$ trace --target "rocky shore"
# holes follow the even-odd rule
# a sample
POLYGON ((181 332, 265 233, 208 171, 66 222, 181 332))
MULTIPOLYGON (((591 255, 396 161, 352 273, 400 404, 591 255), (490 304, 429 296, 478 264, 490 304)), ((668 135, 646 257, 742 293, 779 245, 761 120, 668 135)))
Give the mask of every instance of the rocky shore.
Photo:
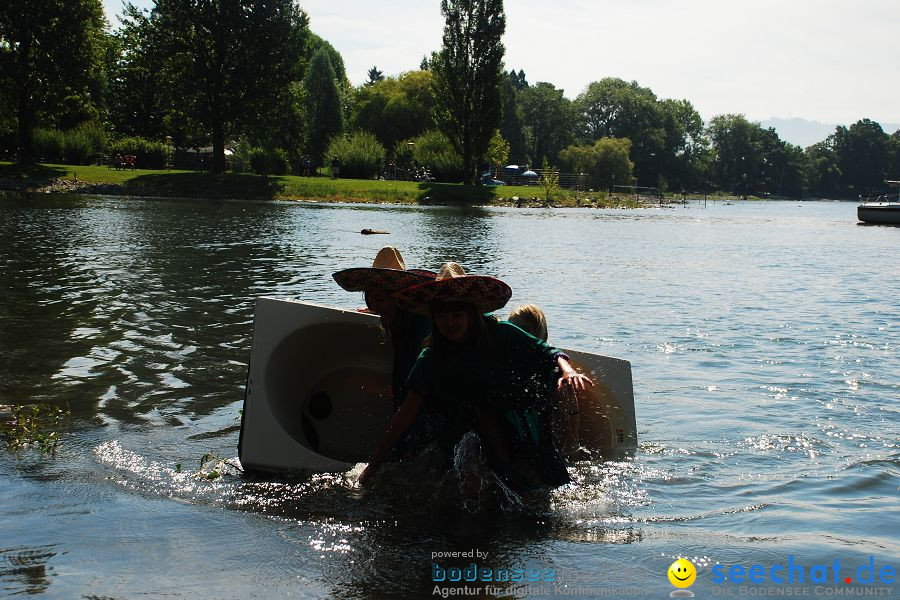
POLYGON ((80 181, 69 179, 58 178, 49 183, 30 180, 20 180, 0 179, 0 189, 16 191, 23 191, 39 193, 76 193, 110 195, 134 195, 133 191, 126 191, 125 187, 120 184, 103 183, 80 181))

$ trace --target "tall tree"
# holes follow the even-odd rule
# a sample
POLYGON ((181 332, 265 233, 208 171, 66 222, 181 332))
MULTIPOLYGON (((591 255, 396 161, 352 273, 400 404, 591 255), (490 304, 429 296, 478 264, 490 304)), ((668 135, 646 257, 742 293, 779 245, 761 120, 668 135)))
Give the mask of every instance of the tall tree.
POLYGON ((887 144, 888 156, 887 179, 893 180, 895 181, 900 180, 900 130, 893 133, 889 138, 887 144))
POLYGON ((500 121, 501 105, 500 87, 503 67, 504 46, 501 41, 506 22, 502 0, 441 0, 441 11, 445 19, 442 48, 433 64, 437 97, 444 104, 437 114, 437 121, 462 155, 466 183, 476 182, 478 160, 486 153, 490 140, 500 121))
POLYGON ((368 79, 365 85, 371 85, 376 83, 385 79, 383 72, 378 69, 377 66, 373 66, 367 73, 368 79))
POLYGON ((342 110, 342 118, 344 122, 349 122, 352 114, 355 91, 347 76, 343 57, 331 43, 314 33, 310 33, 310 41, 307 50, 307 62, 311 62, 314 55, 320 50, 324 50, 327 54, 334 71, 334 75, 338 88, 342 110))
POLYGON ((600 81, 591 83, 585 91, 577 97, 574 103, 580 119, 580 138, 587 143, 603 137, 629 138, 632 142, 632 158, 635 164, 636 177, 645 185, 657 185, 660 168, 660 160, 665 147, 666 133, 664 125, 664 116, 655 94, 648 88, 641 87, 636 81, 629 82, 616 78, 606 78, 600 81))
POLYGON ((809 171, 809 192, 819 197, 826 198, 833 198, 842 195, 840 183, 842 176, 837 157, 830 141, 826 140, 812 145, 805 149, 805 153, 809 171))
POLYGON ((879 124, 869 119, 863 119, 848 127, 838 126, 832 137, 833 145, 841 171, 844 193, 853 196, 861 193, 869 194, 882 189, 884 179, 886 179, 889 159, 888 148, 888 137, 879 124))
POLYGON ((66 103, 79 102, 87 105, 88 111, 81 118, 95 116, 90 109, 90 80, 96 77, 101 58, 106 24, 100 0, 5 0, 0 6, 0 84, 13 92, 18 132, 17 139, 19 163, 29 163, 33 160, 32 143, 32 131, 38 118, 49 115, 51 125, 75 125, 52 120, 64 109, 66 103))
POLYGON ((291 0, 156 0, 154 16, 167 52, 176 90, 197 90, 192 94, 179 94, 179 101, 187 112, 211 133, 213 150, 213 173, 225 170, 224 146, 226 134, 234 133, 238 122, 251 110, 250 119, 257 119, 274 108, 268 100, 281 97, 282 91, 298 76, 299 60, 306 43, 307 17, 291 0))
POLYGON ((517 91, 521 91, 529 87, 524 71, 520 69, 517 73, 514 69, 509 72, 509 78, 511 82, 514 86, 517 91))
POLYGON ((539 82, 522 90, 519 95, 531 163, 537 163, 545 158, 557 164, 558 153, 572 142, 574 123, 574 115, 571 102, 563 96, 563 91, 546 82, 539 82))
POLYGON ((714 117, 710 122, 708 130, 713 149, 712 174, 719 188, 742 194, 757 193, 796 196, 804 196, 810 188, 810 179, 815 187, 819 184, 809 173, 812 159, 798 147, 788 144, 779 138, 774 128, 763 128, 759 123, 749 121, 743 115, 727 114, 714 117))
POLYGON ((737 193, 748 193, 756 188, 764 157, 758 144, 760 125, 746 119, 745 115, 733 114, 724 114, 712 118, 708 127, 709 136, 714 150, 713 171, 715 182, 719 188, 737 193))
MULTIPOLYGON (((167 66, 167 56, 161 44, 160 36, 152 20, 153 14, 147 14, 132 4, 126 4, 121 20, 122 24, 116 34, 120 50, 119 59, 112 70, 111 94, 112 100, 109 107, 109 119, 115 131, 121 134, 138 136, 158 140, 174 133, 167 128, 164 120, 175 100, 171 92, 175 87, 167 66)), ((183 132, 179 132, 178 141, 185 143, 183 132)))
POLYGON ((326 50, 320 49, 312 58, 304 84, 306 95, 306 107, 309 126, 308 151, 314 163, 320 165, 330 141, 343 130, 343 113, 338 82, 329 54, 326 50))
POLYGON ((699 114, 688 100, 666 100, 660 101, 659 106, 663 116, 663 128, 665 132, 664 146, 659 162, 661 175, 666 179, 669 189, 697 189, 703 186, 704 172, 708 155, 708 142, 704 134, 704 123, 699 114))
POLYGON ((522 164, 527 161, 527 147, 525 137, 522 109, 518 98, 519 94, 515 82, 515 72, 511 71, 503 80, 501 92, 502 96, 502 115, 500 130, 502 137, 509 142, 509 161, 522 164))

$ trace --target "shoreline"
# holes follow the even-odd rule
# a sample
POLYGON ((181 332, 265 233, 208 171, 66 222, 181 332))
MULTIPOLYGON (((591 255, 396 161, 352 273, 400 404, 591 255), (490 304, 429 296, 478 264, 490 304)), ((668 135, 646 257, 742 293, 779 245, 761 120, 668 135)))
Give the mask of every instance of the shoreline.
POLYGON ((468 186, 446 183, 374 180, 332 179, 327 177, 271 176, 237 173, 213 174, 190 171, 111 170, 104 166, 38 165, 23 167, 10 163, 0 163, 0 190, 36 193, 69 193, 133 197, 270 200, 278 201, 437 206, 495 206, 517 208, 641 208, 680 206, 691 203, 780 200, 804 201, 800 199, 751 197, 717 194, 665 194, 661 197, 597 191, 578 191, 560 188, 554 191, 549 202, 544 197, 544 190, 538 186, 468 186))

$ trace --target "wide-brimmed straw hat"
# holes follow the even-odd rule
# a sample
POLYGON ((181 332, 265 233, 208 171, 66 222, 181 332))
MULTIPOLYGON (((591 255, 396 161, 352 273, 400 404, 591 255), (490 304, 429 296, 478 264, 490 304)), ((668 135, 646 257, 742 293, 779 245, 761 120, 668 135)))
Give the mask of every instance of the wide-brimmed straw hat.
POLYGON ((334 273, 333 277, 340 287, 348 291, 357 292, 378 289, 383 289, 389 292, 393 292, 434 279, 435 273, 424 270, 407 270, 400 252, 392 246, 385 246, 378 252, 371 267, 363 267, 346 269, 334 273))
POLYGON ((457 303, 468 303, 474 305, 479 313, 488 313, 499 309, 506 305, 512 294, 511 288, 504 282, 494 277, 479 275, 467 275, 459 263, 449 262, 443 264, 437 276, 431 281, 396 292, 392 297, 398 306, 408 311, 419 314, 429 314, 432 304, 457 303))

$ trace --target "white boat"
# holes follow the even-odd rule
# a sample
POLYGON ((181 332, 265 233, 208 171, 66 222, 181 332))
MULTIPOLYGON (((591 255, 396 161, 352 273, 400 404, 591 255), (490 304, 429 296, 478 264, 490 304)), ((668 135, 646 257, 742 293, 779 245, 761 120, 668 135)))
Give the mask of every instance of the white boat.
MULTIPOLYGON (((279 473, 308 472, 342 472, 366 461, 383 434, 394 407, 389 395, 393 352, 376 316, 291 300, 262 297, 256 303, 253 339, 242 416, 239 450, 240 461, 245 469, 279 473)), ((588 373, 596 384, 592 390, 578 395, 579 431, 582 446, 606 456, 622 456, 637 446, 631 367, 628 361, 582 352, 566 350, 576 367, 588 373)))
MULTIPOLYGON (((879 196, 874 202, 863 201, 857 208, 857 216, 859 221, 871 224, 900 224, 900 199, 894 193, 895 201, 892 201, 890 195, 879 196)), ((900 181, 884 180, 885 185, 896 188, 900 188, 900 181)))
POLYGON ((900 202, 867 202, 857 206, 857 216, 859 221, 872 224, 900 224, 900 202))

